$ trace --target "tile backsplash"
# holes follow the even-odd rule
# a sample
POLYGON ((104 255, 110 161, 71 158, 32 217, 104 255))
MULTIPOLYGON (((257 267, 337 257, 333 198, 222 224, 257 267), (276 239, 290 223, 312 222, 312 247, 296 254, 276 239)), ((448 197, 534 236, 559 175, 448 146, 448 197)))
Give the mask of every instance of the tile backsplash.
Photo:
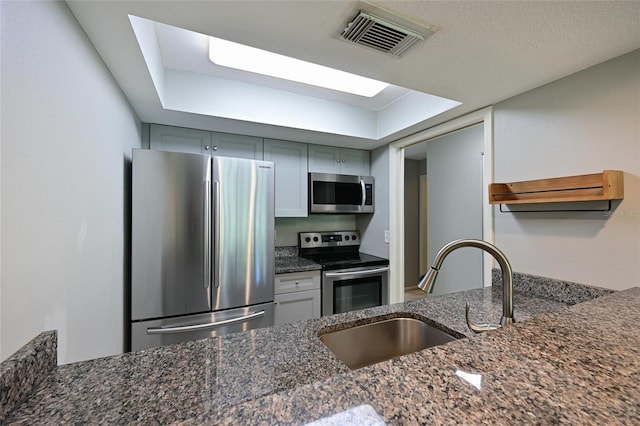
POLYGON ((280 217, 275 219, 276 231, 276 247, 289 246, 298 246, 298 232, 333 231, 356 230, 356 220, 355 215, 312 215, 307 217, 290 218, 280 217))

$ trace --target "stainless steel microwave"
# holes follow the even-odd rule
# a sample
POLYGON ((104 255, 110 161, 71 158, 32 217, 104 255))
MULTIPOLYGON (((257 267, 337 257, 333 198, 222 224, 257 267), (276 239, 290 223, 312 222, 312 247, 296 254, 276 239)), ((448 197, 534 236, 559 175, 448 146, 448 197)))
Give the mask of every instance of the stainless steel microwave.
POLYGON ((344 214, 351 213, 374 213, 374 178, 370 176, 361 176, 318 173, 309 173, 309 213, 340 213, 344 214))

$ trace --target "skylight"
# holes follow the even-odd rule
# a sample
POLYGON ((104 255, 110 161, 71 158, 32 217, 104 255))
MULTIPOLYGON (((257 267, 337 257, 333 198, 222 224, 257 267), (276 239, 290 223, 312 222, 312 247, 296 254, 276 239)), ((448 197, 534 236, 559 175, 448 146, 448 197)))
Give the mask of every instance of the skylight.
POLYGON ((311 85, 367 97, 374 97, 390 84, 383 82, 293 58, 244 45, 213 37, 209 37, 209 60, 218 65, 311 85))

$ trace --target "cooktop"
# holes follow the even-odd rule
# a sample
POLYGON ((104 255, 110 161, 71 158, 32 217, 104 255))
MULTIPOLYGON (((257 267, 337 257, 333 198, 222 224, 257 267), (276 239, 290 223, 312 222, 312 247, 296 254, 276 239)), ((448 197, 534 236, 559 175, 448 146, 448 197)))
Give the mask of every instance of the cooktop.
POLYGON ((303 232, 299 233, 299 252, 300 256, 311 260, 321 265, 324 270, 349 269, 347 268, 382 266, 388 266, 389 262, 387 259, 365 253, 359 252, 360 242, 360 236, 358 231, 329 231, 327 232, 303 232))

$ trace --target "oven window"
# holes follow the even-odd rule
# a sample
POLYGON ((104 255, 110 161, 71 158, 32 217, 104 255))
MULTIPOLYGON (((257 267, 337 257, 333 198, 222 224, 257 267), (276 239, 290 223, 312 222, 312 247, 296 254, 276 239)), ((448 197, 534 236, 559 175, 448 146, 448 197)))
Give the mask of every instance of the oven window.
POLYGON ((368 278, 360 278, 348 280, 342 280, 334 282, 333 307, 334 305, 333 314, 379 306, 382 304, 382 280, 379 274, 368 278))

